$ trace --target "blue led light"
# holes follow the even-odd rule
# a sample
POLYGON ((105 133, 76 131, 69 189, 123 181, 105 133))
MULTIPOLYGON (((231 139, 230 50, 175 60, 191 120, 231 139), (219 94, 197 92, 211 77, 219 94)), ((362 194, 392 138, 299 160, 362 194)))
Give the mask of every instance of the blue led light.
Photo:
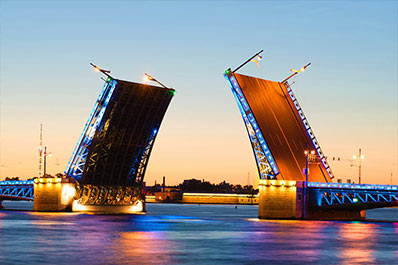
POLYGON ((77 180, 81 179, 84 167, 88 153, 88 148, 101 122, 106 109, 109 102, 112 96, 117 84, 117 80, 112 80, 108 83, 105 83, 102 89, 86 124, 81 135, 73 152, 70 160, 65 171, 66 174, 72 177, 77 180))
MULTIPOLYGON (((274 177, 279 174, 279 171, 263 136, 248 104, 235 77, 232 74, 229 78, 227 75, 224 75, 229 82, 232 91, 241 113, 243 119, 248 121, 253 129, 255 134, 252 137, 249 132, 249 134, 252 144, 258 139, 259 143, 259 147, 261 151, 265 156, 268 161, 270 168, 273 172, 274 177)), ((254 151, 256 159, 257 166, 260 171, 260 165, 261 163, 258 156, 257 150, 254 147, 254 151)), ((245 121, 246 128, 248 126, 245 121)), ((260 178, 262 178, 261 173, 260 173, 260 178)))
POLYGON ((311 140, 322 163, 322 164, 330 178, 333 180, 334 176, 319 145, 317 140, 309 124, 307 119, 304 114, 302 109, 290 86, 287 83, 285 86, 286 90, 289 95, 292 102, 298 112, 299 115, 306 129, 306 131, 311 140))

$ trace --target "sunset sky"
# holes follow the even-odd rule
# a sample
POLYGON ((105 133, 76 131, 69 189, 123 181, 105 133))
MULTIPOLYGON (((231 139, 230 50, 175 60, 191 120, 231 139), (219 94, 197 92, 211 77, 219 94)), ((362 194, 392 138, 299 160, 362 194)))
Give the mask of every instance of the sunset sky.
POLYGON ((221 74, 229 67, 236 67, 259 50, 264 49, 260 70, 253 62, 241 69, 240 73, 277 81, 281 81, 290 74, 289 68, 298 68, 312 62, 307 71, 294 78, 293 89, 337 178, 357 180, 358 169, 350 160, 360 147, 365 157, 363 164, 363 183, 389 183, 393 171, 394 184, 398 184, 398 106, 398 1, 392 1, 200 1, 151 1, 144 3, 136 1, 12 1, 2 0, 0 5, 0 179, 18 176, 24 179, 37 176, 40 122, 44 129, 44 143, 53 156, 48 163, 48 172, 52 174, 64 171, 85 123, 103 84, 99 74, 89 66, 90 61, 110 71, 115 78, 141 82, 146 71, 163 83, 177 90, 164 119, 151 156, 145 179, 149 185, 165 176, 168 184, 176 184, 187 178, 205 179, 217 183, 224 180, 236 184, 247 184, 249 172, 252 184, 257 171, 253 154, 243 121, 228 84, 221 74), (341 157, 341 162, 330 161, 332 156, 341 157))

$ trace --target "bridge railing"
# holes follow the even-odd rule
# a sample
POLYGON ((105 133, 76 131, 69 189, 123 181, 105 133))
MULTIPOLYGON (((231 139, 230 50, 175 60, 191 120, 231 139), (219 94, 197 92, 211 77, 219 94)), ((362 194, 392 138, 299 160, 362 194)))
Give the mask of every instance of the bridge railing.
POLYGON ((370 190, 385 190, 398 191, 398 185, 390 185, 370 184, 361 184, 341 183, 336 183, 316 182, 309 182, 308 185, 309 188, 328 188, 349 189, 370 190))

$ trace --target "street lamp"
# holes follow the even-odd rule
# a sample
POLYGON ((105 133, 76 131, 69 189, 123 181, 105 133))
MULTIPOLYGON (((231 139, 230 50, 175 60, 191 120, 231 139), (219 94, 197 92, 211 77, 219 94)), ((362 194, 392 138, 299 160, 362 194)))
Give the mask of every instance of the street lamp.
POLYGON ((308 166, 309 164, 309 158, 310 154, 311 156, 315 155, 315 150, 311 150, 310 153, 308 149, 304 152, 306 159, 306 185, 308 185, 307 182, 308 184, 309 170, 308 166))
POLYGON ((300 69, 299 70, 291 69, 290 69, 292 73, 292 74, 282 81, 281 83, 285 83, 286 82, 292 77, 303 71, 305 71, 308 66, 312 64, 310 63, 308 63, 308 64, 304 66, 300 69))
POLYGON ((104 74, 108 77, 107 78, 105 81, 109 83, 113 78, 110 76, 110 72, 112 71, 108 70, 105 70, 100 68, 92 63, 89 64, 94 68, 94 71, 103 73, 104 74))
POLYGON ((245 65, 251 61, 255 62, 257 64, 259 63, 257 62, 263 58, 259 55, 264 51, 262 50, 260 51, 251 57, 242 64, 236 68, 236 69, 231 72, 235 73, 237 71, 245 65))
POLYGON ((161 83, 157 80, 148 74, 147 73, 143 73, 146 75, 144 76, 145 82, 150 81, 156 82, 158 84, 167 89, 169 89, 169 88, 165 86, 165 85, 161 83))
POLYGON ((308 217, 307 216, 307 192, 309 177, 309 157, 315 155, 315 151, 313 150, 309 151, 308 148, 308 143, 306 149, 304 152, 306 160, 306 166, 305 171, 306 179, 304 189, 304 201, 303 199, 304 207, 304 218, 308 217))
POLYGON ((364 155, 361 154, 361 148, 359 148, 359 152, 358 156, 354 155, 353 158, 354 160, 358 159, 359 175, 359 184, 361 184, 361 168, 362 160, 364 159, 364 155))

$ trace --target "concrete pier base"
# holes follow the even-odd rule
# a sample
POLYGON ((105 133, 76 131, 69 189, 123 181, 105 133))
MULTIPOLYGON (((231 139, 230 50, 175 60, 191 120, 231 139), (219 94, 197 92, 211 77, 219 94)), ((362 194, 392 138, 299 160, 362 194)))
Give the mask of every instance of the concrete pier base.
POLYGON ((72 205, 73 197, 75 193, 75 183, 70 183, 68 179, 56 178, 46 178, 44 177, 35 179, 34 184, 34 199, 33 210, 36 211, 53 212, 68 211, 72 211, 72 205))
MULTIPOLYGON (((259 182, 259 213, 258 217, 261 219, 297 219, 320 220, 360 220, 365 219, 366 215, 364 210, 356 209, 321 209, 313 206, 308 199, 305 199, 305 195, 304 182, 300 181, 263 180, 262 180, 259 182)), ((311 198, 308 193, 306 198, 311 198)))
POLYGON ((263 180, 259 183, 259 219, 296 219, 296 182, 294 181, 263 180))

